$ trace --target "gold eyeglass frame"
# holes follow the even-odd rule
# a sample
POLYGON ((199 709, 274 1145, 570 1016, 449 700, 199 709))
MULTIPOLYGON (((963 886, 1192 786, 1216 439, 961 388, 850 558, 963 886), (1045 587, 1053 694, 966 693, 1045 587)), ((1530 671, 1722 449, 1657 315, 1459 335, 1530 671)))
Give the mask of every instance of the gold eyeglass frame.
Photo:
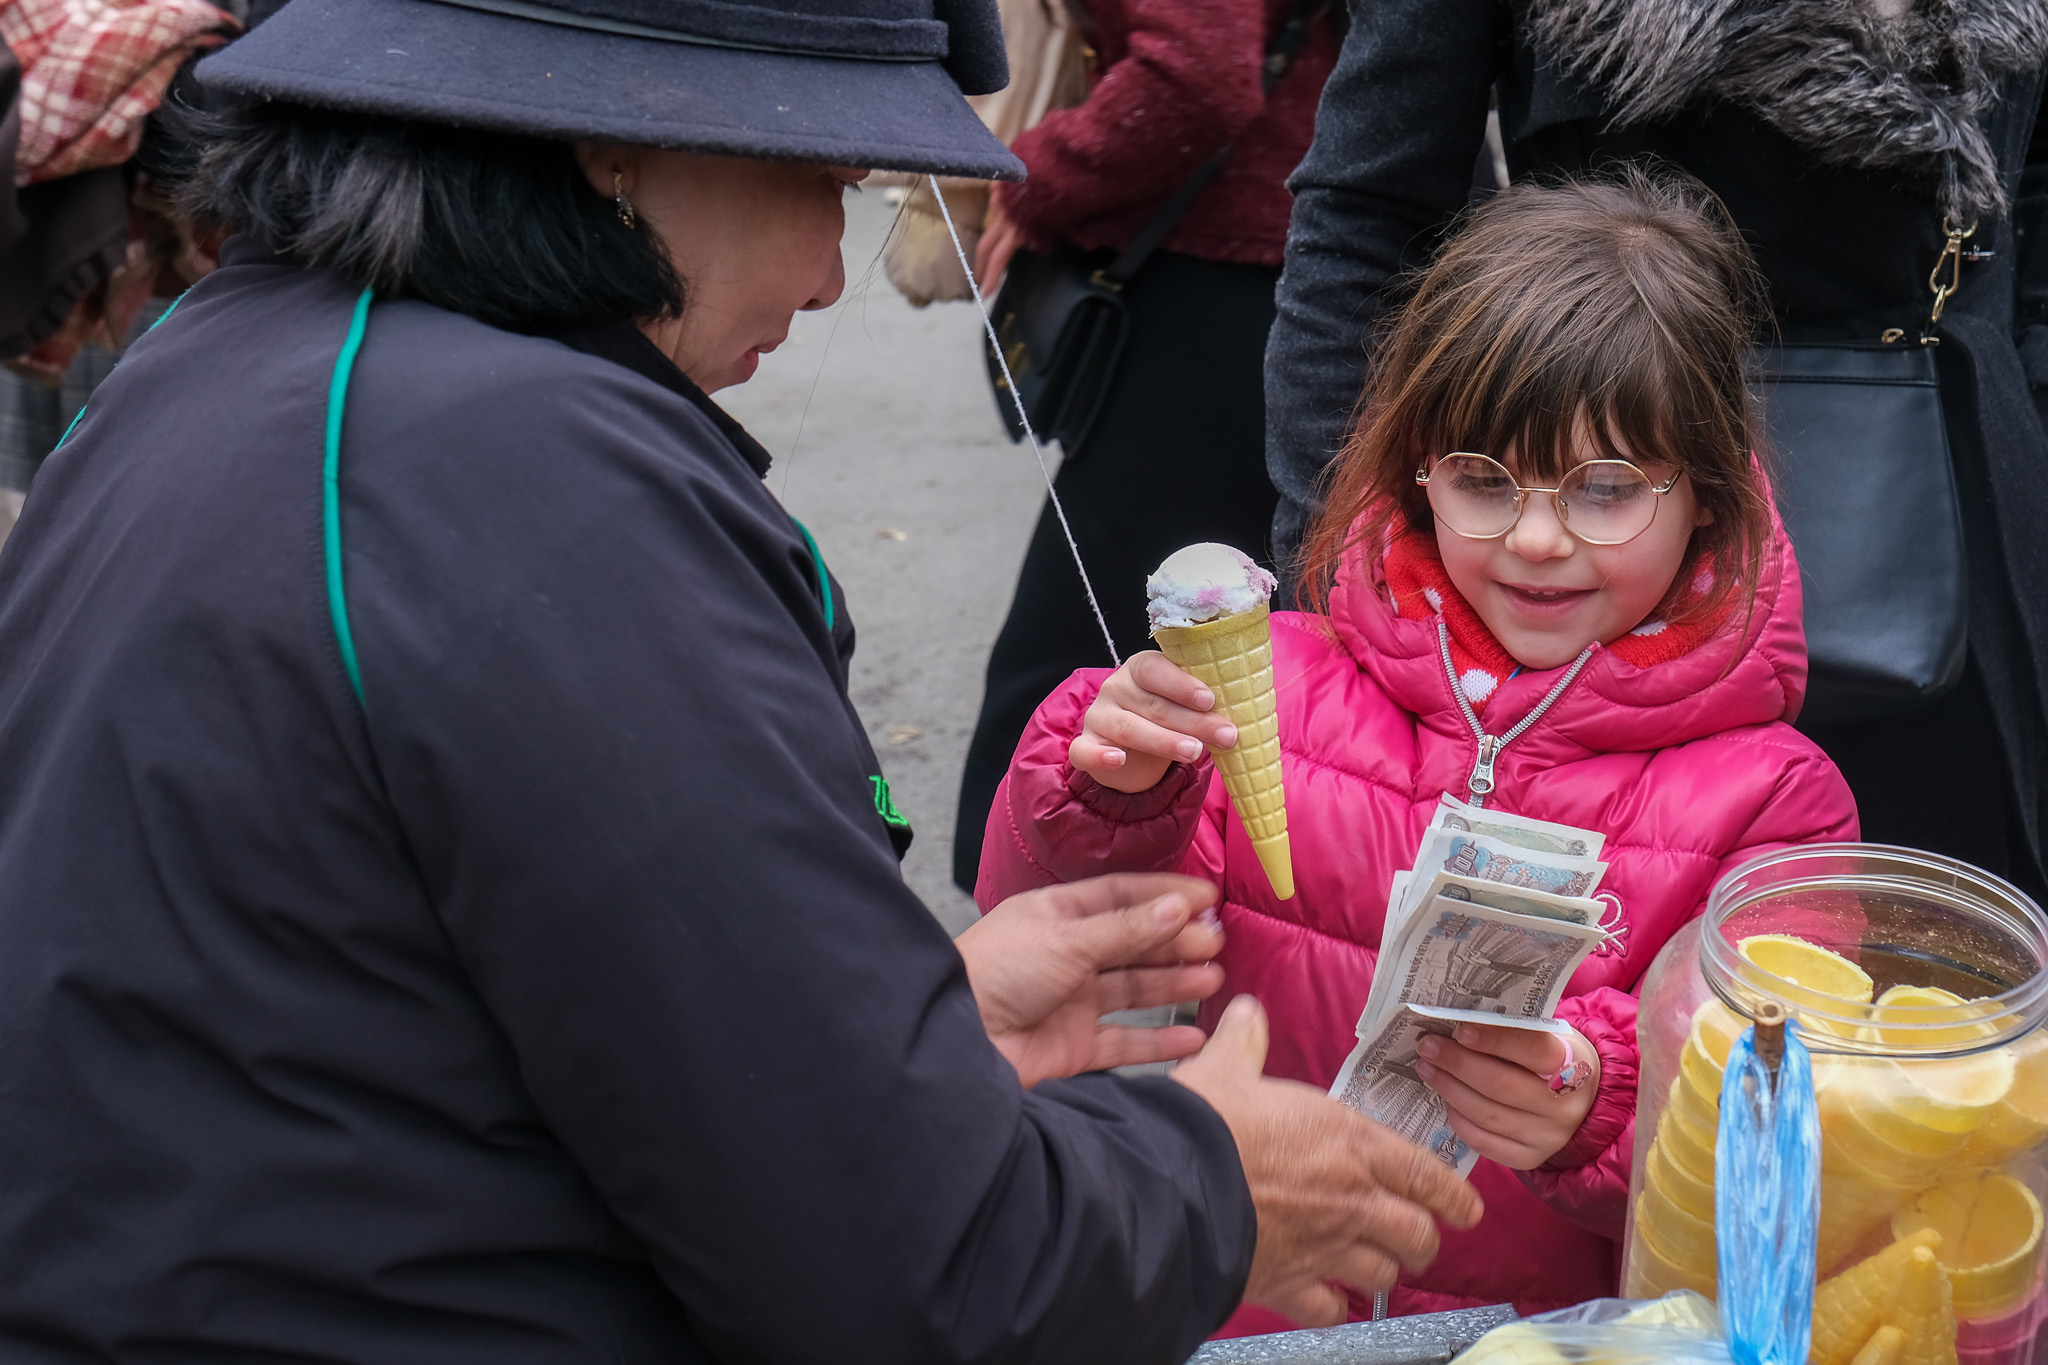
MULTIPOLYGON (((1523 486, 1501 462, 1479 452, 1451 451, 1434 458, 1436 463, 1456 457, 1484 460, 1500 471, 1516 489, 1514 516, 1502 530, 1488 535, 1475 535, 1451 526, 1453 532, 1467 539, 1482 540, 1500 539, 1514 530, 1526 508, 1529 494, 1544 493, 1552 496, 1559 523, 1568 533, 1585 544, 1605 547, 1626 544, 1641 536, 1653 525, 1660 502, 1652 504, 1652 515, 1638 530, 1620 540, 1605 541, 1589 538, 1570 525, 1569 504, 1558 499, 1562 487, 1523 486)), ((1644 479, 1653 495, 1660 499, 1674 488, 1686 471, 1680 469, 1659 487, 1638 465, 1626 460, 1604 458, 1585 461, 1567 471, 1567 476, 1594 465, 1617 465, 1625 467, 1644 479)), ((1425 462, 1416 472, 1415 483, 1427 490, 1430 478, 1430 464, 1425 462)))

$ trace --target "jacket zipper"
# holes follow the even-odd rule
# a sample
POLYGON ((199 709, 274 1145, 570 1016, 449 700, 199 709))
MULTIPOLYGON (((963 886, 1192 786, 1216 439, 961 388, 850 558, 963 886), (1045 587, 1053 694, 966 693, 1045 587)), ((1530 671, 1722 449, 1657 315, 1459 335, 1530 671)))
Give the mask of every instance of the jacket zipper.
POLYGON ((1447 627, 1440 617, 1438 630, 1440 658, 1452 693, 1477 742, 1477 754, 1468 782, 1468 798, 1473 806, 1482 806, 1495 788, 1495 765, 1506 747, 1531 729, 1572 684, 1592 655, 1597 645, 1589 644, 1559 680, 1533 709, 1503 735, 1496 737, 1486 731, 1458 678, 1452 658, 1447 627))

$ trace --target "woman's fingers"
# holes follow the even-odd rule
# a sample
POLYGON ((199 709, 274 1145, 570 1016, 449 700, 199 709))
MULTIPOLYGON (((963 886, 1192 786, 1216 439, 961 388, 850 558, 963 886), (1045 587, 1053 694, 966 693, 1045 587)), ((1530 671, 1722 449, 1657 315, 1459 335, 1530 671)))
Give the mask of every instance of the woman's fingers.
POLYGON ((1277 1311, 1299 1326, 1306 1328, 1334 1326, 1345 1322, 1348 1310, 1348 1303, 1343 1293, 1329 1282, 1319 1280, 1302 1282, 1270 1294, 1260 1300, 1263 1305, 1277 1311))
POLYGON ((1179 1060, 1199 1052, 1206 1042, 1206 1037, 1199 1028, 1180 1025, 1154 1028, 1102 1025, 1096 1031, 1094 1050, 1088 1070, 1100 1070, 1116 1067, 1179 1060))
POLYGON ((1101 1013, 1154 1007, 1207 998, 1221 988, 1224 978, 1223 968, 1212 964, 1188 964, 1104 972, 1096 977, 1094 1007, 1101 1013))
POLYGON ((1088 714, 1084 736, 1102 745, 1187 763, 1198 762, 1202 755, 1205 741, 1191 730, 1200 718, 1177 707, 1183 722, 1179 725, 1164 722, 1125 708, 1097 704, 1088 714))

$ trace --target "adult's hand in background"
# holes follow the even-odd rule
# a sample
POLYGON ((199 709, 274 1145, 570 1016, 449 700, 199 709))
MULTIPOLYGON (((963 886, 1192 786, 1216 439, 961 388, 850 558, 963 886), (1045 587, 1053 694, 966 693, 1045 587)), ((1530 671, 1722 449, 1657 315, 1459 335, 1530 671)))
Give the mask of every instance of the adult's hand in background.
POLYGON ((1182 1058, 1202 1049, 1205 1035, 1194 1027, 1136 1028, 1101 1024, 1100 1015, 1208 997, 1221 987, 1224 972, 1212 962, 1224 937, 1210 910, 1217 900, 1217 888, 1194 877, 1160 874, 1116 874, 1021 893, 1002 902, 956 939, 988 1035, 1017 1071, 1024 1085, 1109 1067, 1182 1058))
POLYGON ((1256 1000, 1242 995, 1230 1003, 1205 1049, 1172 1073, 1219 1112, 1234 1136, 1257 1214, 1257 1246, 1244 1297, 1309 1327, 1341 1323, 1347 1311, 1342 1285, 1367 1296, 1391 1288, 1400 1268, 1421 1269, 1434 1259, 1439 1245, 1438 1222, 1462 1229, 1476 1225, 1484 1207, 1470 1184, 1422 1148, 1397 1136, 1311 1086, 1261 1076, 1268 1041, 1267 1017, 1256 1000))
POLYGON ((975 282, 984 296, 992 299, 1014 253, 1021 243, 1021 230, 1000 209, 996 196, 992 192, 985 216, 982 235, 975 254, 975 282))

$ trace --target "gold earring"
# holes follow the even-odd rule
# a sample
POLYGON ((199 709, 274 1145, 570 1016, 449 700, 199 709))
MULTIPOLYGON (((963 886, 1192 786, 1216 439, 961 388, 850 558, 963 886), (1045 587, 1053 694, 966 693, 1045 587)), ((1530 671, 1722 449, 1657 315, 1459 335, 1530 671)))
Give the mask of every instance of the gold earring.
POLYGON ((637 221, 637 215, 630 200, 623 190, 621 173, 615 169, 613 176, 615 209, 619 220, 627 229, 635 228, 637 221))

